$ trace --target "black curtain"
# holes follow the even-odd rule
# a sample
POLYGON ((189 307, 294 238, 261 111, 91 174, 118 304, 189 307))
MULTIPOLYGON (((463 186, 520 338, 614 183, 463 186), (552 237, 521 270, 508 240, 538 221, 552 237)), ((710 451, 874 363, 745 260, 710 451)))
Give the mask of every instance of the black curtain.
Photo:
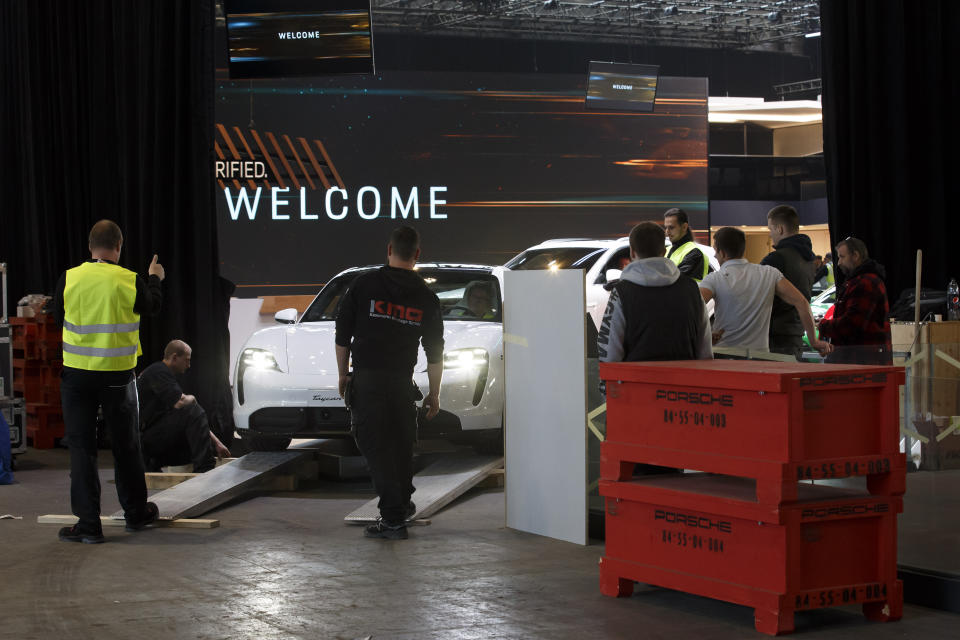
POLYGON ((960 100, 957 67, 960 57, 960 3, 946 0, 825 0, 821 1, 824 144, 832 240, 834 244, 850 235, 864 239, 871 255, 886 266, 888 294, 892 301, 902 290, 914 287, 916 250, 923 249, 923 285, 944 290, 950 277, 960 277, 960 262, 954 252, 960 233, 960 216, 954 211, 949 190, 960 183, 960 135, 955 116, 960 100))
POLYGON ((8 0, 0 4, 0 149, 3 158, 0 247, 0 261, 8 262, 11 305, 25 293, 51 293, 61 272, 88 258, 87 235, 92 224, 103 217, 116 221, 125 233, 120 264, 144 275, 154 253, 166 270, 163 311, 158 318, 143 318, 141 335, 144 352, 140 367, 161 358, 163 346, 172 338, 182 338, 193 346, 194 389, 210 411, 214 408, 227 382, 229 287, 219 276, 214 192, 210 172, 212 166, 214 78, 213 41, 213 0, 92 0, 85 2, 62 2, 47 0, 8 0))

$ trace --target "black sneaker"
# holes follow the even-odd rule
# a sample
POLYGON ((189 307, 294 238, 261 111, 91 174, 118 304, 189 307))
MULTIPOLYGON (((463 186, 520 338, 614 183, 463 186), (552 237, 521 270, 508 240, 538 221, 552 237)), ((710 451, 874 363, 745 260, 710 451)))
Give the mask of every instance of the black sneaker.
POLYGON ((78 525, 60 528, 58 536, 61 541, 76 542, 80 542, 88 544, 98 544, 106 541, 101 531, 94 533, 84 531, 80 529, 78 525))
POLYGON ((152 502, 146 502, 145 511, 143 517, 135 521, 127 520, 125 528, 126 532, 135 532, 143 529, 156 521, 159 516, 159 510, 156 504, 152 502))
POLYGON ((374 538, 396 540, 408 539, 407 527, 403 524, 399 525, 387 525, 382 520, 378 520, 375 524, 368 525, 364 531, 364 537, 369 538, 374 538))

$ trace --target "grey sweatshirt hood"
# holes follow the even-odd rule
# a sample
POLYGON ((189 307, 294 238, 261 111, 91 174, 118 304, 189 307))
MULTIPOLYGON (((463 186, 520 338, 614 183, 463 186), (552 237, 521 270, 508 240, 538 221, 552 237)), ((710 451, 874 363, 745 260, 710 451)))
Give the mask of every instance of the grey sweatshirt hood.
POLYGON ((630 262, 623 271, 621 275, 621 280, 625 280, 642 286, 655 287, 669 286, 676 282, 680 276, 680 272, 675 262, 663 257, 653 257, 630 262))

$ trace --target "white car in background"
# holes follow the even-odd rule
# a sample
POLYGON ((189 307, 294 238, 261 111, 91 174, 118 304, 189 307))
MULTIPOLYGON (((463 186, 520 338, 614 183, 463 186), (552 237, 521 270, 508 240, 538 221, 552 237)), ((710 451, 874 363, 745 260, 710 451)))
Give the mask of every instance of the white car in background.
MULTIPOLYGON (((624 266, 629 262, 630 256, 628 236, 615 239, 560 239, 548 240, 525 250, 506 263, 503 268, 513 270, 550 269, 581 269, 585 270, 586 292, 586 310, 599 330, 610 293, 605 287, 608 283, 618 280, 624 266)), ((720 266, 716 258, 714 248, 697 243, 697 245, 708 258, 714 270, 719 270, 720 266)), ((712 301, 708 305, 708 313, 713 314, 712 301)))
MULTIPOLYGON (((335 352, 335 318, 340 298, 355 277, 380 268, 376 266, 344 270, 327 283, 298 320, 296 309, 284 309, 275 314, 278 325, 259 330, 249 337, 238 357, 233 388, 234 417, 238 433, 253 450, 276 450, 286 448, 292 438, 350 437, 349 413, 337 390, 339 380, 335 352)), ((502 286, 490 266, 442 264, 420 264, 416 271, 439 297, 444 316, 444 368, 440 397, 441 413, 432 420, 419 420, 420 438, 438 437, 469 444, 483 450, 497 450, 501 448, 504 404, 503 369, 502 286), (465 296, 476 287, 493 294, 488 307, 469 309, 465 296)), ((427 364, 421 347, 412 379, 424 395, 428 394, 427 364)))

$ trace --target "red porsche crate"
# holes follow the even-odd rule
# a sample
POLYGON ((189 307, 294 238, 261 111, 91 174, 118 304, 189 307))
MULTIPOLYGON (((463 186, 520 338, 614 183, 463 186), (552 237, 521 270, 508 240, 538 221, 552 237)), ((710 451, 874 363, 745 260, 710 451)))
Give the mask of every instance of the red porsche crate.
POLYGON ((871 494, 896 495, 904 493, 906 458, 899 450, 899 386, 904 380, 903 368, 894 367, 720 360, 600 364, 600 375, 607 387, 607 434, 601 450, 601 477, 610 480, 626 480, 632 475, 634 463, 645 463, 756 478, 757 499, 770 505, 795 500, 797 480, 867 475, 871 494))
POLYGON ((606 554, 600 564, 600 588, 608 596, 630 596, 634 580, 754 607, 756 630, 772 634, 792 631, 794 611, 860 603, 867 618, 878 620, 896 620, 902 616, 902 585, 896 578, 896 516, 902 509, 902 498, 875 496, 808 484, 800 485, 800 501, 773 509, 751 500, 751 480, 686 474, 673 477, 653 477, 631 482, 601 481, 601 493, 606 496, 606 554))

